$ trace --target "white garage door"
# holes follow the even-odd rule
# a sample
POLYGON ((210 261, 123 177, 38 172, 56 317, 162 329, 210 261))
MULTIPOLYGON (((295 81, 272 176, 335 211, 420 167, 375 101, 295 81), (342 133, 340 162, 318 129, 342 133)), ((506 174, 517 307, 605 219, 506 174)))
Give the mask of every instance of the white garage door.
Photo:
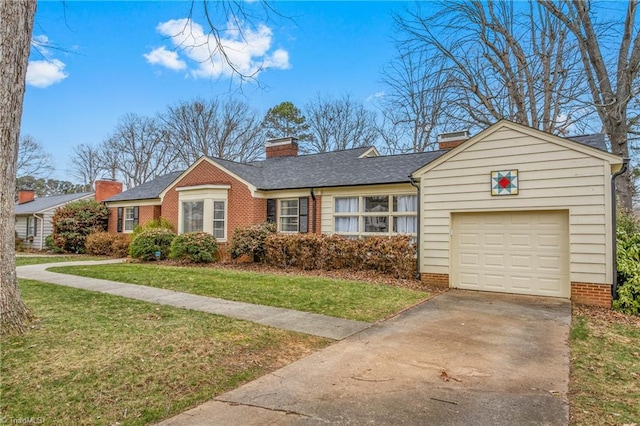
POLYGON ((453 215, 452 250, 452 259, 451 270, 453 287, 466 289, 570 298, 569 262, 568 211, 535 212, 462 213, 453 215))

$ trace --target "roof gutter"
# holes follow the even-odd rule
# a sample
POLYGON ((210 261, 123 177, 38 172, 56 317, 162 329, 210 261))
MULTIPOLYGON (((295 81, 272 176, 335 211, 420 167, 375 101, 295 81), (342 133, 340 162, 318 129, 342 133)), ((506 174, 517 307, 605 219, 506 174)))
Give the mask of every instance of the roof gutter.
POLYGON ((418 209, 416 217, 416 254, 416 273, 415 278, 419 280, 421 279, 420 262, 420 236, 421 216, 420 212, 421 196, 420 186, 414 178, 413 176, 409 176, 409 180, 411 185, 417 189, 418 209))
POLYGON ((612 295, 613 300, 617 300, 619 296, 618 293, 618 282, 617 259, 617 212, 616 189, 616 178, 627 171, 630 159, 624 157, 622 167, 618 172, 611 174, 612 211, 612 242, 613 272, 612 295))

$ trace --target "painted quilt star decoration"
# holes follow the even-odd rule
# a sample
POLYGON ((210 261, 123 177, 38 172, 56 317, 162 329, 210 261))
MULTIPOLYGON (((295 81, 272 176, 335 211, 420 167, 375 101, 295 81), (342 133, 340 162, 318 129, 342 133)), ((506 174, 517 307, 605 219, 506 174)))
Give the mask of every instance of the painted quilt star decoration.
POLYGON ((506 171, 491 171, 491 181, 492 185, 491 194, 494 195, 514 195, 518 194, 518 170, 510 170, 506 171))

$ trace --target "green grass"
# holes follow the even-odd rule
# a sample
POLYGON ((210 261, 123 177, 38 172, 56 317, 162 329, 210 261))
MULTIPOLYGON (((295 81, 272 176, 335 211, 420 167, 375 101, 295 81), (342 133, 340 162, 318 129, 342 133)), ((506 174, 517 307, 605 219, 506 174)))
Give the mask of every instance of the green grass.
POLYGON ((105 258, 91 256, 16 256, 16 266, 24 266, 28 265, 41 264, 63 262, 77 261, 96 260, 101 260, 105 258))
POLYGON ((575 315, 573 321, 573 327, 570 340, 571 356, 571 378, 570 383, 571 425, 613 425, 634 424, 640 422, 640 327, 630 323, 617 323, 613 321, 593 316, 575 315))
POLYGON ((52 271, 129 283, 138 284, 236 301, 286 308, 344 318, 365 321, 375 321, 386 317, 427 297, 429 293, 384 285, 326 278, 268 274, 228 270, 220 268, 194 268, 161 266, 145 264, 116 264, 93 266, 67 266, 51 268, 52 271))
POLYGON ((328 344, 325 339, 271 328, 243 321, 187 310, 156 305, 103 294, 21 279, 19 285, 23 298, 37 319, 32 328, 23 336, 3 337, 1 348, 1 378, 0 419, 9 423, 27 418, 46 424, 142 425, 156 422, 184 411, 215 396, 276 369, 328 344))

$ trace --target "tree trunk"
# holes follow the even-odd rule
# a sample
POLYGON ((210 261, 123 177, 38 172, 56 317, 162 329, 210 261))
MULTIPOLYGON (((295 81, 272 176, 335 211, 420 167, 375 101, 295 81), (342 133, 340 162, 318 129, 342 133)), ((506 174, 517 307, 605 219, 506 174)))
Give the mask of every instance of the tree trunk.
POLYGON ((15 257, 15 212, 14 205, 16 170, 19 135, 25 88, 25 80, 36 6, 36 0, 0 0, 0 214, 0 332, 4 334, 19 333, 25 331, 31 317, 29 311, 22 301, 17 285, 15 257))
MULTIPOLYGON (((626 121, 621 122, 619 121, 609 120, 609 124, 607 128, 612 150, 613 153, 624 158, 629 158, 629 149, 627 140, 628 132, 628 126, 626 121)), ((618 177, 616 183, 616 200, 619 207, 627 212, 631 212, 633 207, 633 182, 631 176, 631 171, 627 170, 624 174, 618 177)))

